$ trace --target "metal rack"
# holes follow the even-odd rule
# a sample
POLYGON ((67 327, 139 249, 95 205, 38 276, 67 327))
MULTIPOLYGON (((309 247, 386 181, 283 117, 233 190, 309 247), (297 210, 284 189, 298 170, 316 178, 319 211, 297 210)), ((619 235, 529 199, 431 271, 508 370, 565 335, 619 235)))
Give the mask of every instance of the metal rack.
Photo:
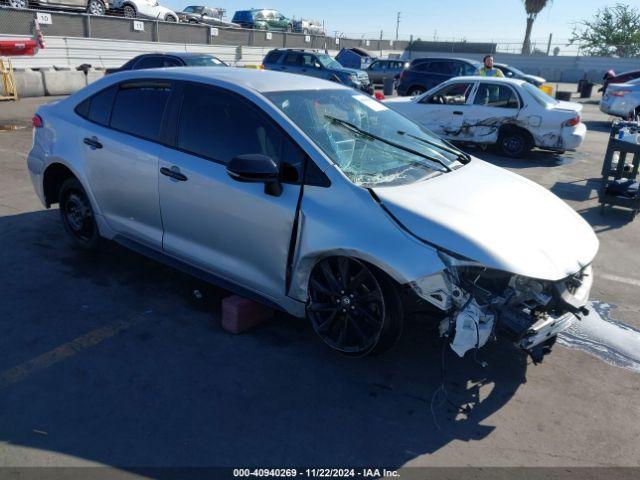
POLYGON ((636 192, 635 195, 627 195, 613 189, 615 182, 637 182, 640 163, 640 144, 628 142, 618 138, 621 130, 629 127, 637 129, 640 135, 640 122, 618 121, 612 125, 608 144, 602 168, 602 179, 599 194, 599 199, 601 206, 601 212, 604 212, 605 206, 615 206, 632 209, 634 219, 640 209, 640 193, 636 192))

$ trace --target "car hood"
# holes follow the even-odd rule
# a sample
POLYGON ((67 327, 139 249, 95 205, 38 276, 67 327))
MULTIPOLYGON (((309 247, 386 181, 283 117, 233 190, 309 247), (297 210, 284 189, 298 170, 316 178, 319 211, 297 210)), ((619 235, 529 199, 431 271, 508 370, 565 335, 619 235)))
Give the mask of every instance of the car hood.
POLYGON ((564 202, 543 187, 518 175, 474 158, 470 163, 449 173, 404 186, 372 188, 381 203, 403 227, 419 238, 440 248, 463 256, 490 268, 538 279, 556 281, 575 273, 592 262, 598 250, 599 242, 591 226, 564 202))
POLYGON ((528 74, 524 76, 526 79, 537 83, 541 85, 545 83, 546 81, 547 80, 543 78, 538 76, 528 74))
POLYGON ((363 74, 368 76, 366 72, 362 70, 349 68, 345 67, 341 67, 339 68, 338 67, 330 69, 335 72, 347 74, 352 74, 362 78, 363 74))

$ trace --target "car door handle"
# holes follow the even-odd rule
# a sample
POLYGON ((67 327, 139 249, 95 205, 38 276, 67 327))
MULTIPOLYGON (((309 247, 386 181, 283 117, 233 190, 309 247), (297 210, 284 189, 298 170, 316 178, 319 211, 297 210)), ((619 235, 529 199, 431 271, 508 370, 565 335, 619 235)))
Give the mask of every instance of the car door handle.
POLYGON ((454 111, 453 114, 456 115, 463 115, 463 112, 461 111, 454 111))
POLYGON ((179 181, 187 181, 187 176, 183 174, 176 170, 164 167, 161 167, 160 172, 164 175, 172 178, 179 181))
POLYGON ((96 137, 87 137, 83 139, 83 143, 87 145, 93 149, 101 149, 103 146, 98 140, 96 137))

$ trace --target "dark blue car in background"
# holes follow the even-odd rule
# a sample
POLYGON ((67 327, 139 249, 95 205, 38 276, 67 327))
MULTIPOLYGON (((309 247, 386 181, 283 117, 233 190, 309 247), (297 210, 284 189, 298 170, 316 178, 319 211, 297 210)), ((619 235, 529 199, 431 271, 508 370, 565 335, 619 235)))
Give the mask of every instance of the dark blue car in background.
POLYGON ((399 95, 404 96, 413 96, 421 94, 445 81, 458 76, 464 76, 475 75, 477 71, 482 65, 481 63, 473 60, 458 58, 420 58, 412 61, 409 67, 400 73, 397 89, 399 95))
POLYGON ((343 67, 343 66, 327 54, 313 51, 292 49, 276 49, 269 52, 265 57, 262 64, 264 69, 300 74, 324 79, 343 84, 370 94, 374 93, 368 74, 362 70, 343 67))

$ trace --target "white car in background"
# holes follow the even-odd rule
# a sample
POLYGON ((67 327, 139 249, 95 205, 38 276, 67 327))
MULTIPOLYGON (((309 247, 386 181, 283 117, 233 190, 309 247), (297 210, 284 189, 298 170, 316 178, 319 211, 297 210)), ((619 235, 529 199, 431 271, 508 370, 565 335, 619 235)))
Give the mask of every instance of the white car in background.
POLYGON ((416 97, 404 97, 389 99, 384 103, 445 139, 459 142, 486 145, 497 145, 503 155, 511 157, 523 157, 534 147, 561 152, 579 148, 588 130, 581 120, 582 105, 577 103, 557 101, 526 81, 501 78, 469 77, 456 77, 416 97))
POLYGON ((178 15, 170 9, 159 5, 158 0, 114 0, 112 9, 122 11, 122 15, 126 18, 137 18, 158 20, 162 20, 170 22, 179 22, 178 15))

